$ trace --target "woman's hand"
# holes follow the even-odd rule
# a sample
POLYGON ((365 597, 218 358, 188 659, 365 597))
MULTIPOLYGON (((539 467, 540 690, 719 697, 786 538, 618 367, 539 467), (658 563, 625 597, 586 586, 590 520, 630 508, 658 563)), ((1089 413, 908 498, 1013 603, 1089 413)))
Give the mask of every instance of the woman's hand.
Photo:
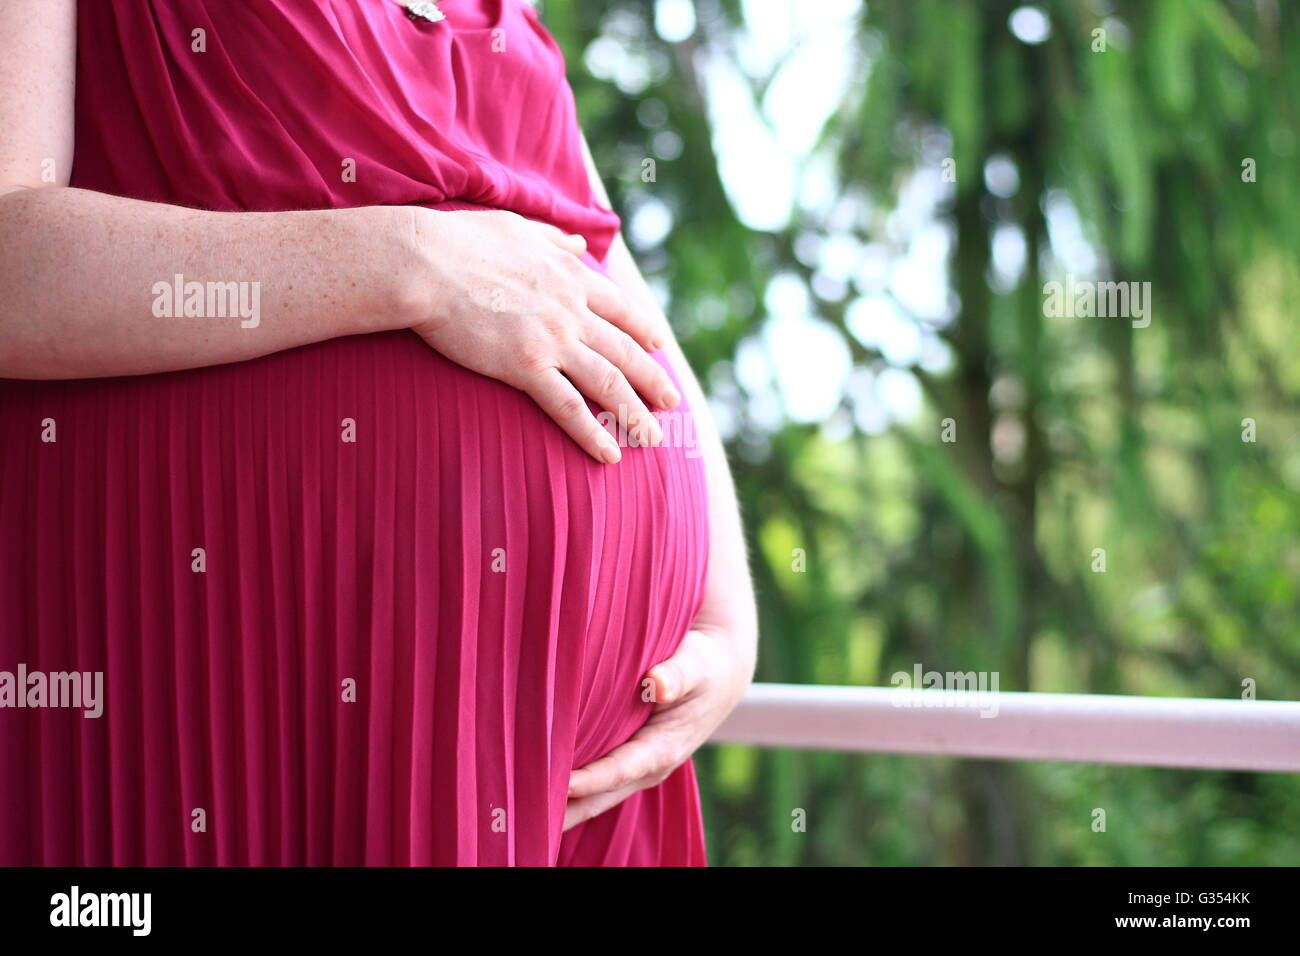
POLYGON ((607 811, 638 791, 660 784, 704 743, 731 712, 751 682, 754 668, 753 641, 739 641, 726 631, 698 623, 686 635, 675 654, 649 671, 643 686, 656 704, 651 717, 635 735, 605 756, 571 773, 564 824, 565 830, 607 811))
POLYGON ((672 409, 681 400, 668 375, 647 353, 660 349, 667 337, 656 316, 634 307, 613 282, 581 263, 585 240, 503 210, 438 212, 413 207, 416 256, 421 271, 413 283, 415 302, 411 327, 435 350, 458 364, 524 391, 595 459, 612 464, 621 458, 618 444, 590 411, 584 395, 615 416, 619 425, 637 444, 658 445, 663 435, 646 403, 672 409))

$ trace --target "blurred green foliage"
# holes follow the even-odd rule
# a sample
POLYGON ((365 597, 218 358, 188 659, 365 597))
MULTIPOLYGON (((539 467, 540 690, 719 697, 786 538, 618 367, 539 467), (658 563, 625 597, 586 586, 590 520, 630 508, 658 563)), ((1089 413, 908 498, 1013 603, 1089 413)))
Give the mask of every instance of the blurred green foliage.
MULTIPOLYGON (((694 33, 671 44, 656 34, 654 2, 545 0, 542 17, 565 49, 585 131, 624 220, 651 199, 672 213, 664 241, 637 253, 648 276, 668 291, 673 323, 700 377, 734 422, 732 458, 753 549, 762 623, 759 680, 877 685, 910 668, 998 670, 1002 689, 1233 698, 1253 678, 1261 698, 1300 699, 1300 336, 1295 319, 1300 290, 1299 4, 1268 0, 1043 0, 1052 31, 1043 43, 1023 42, 1008 26, 1017 3, 1000 0, 884 0, 864 4, 853 23, 854 79, 822 133, 815 154, 832 162, 836 190, 861 208, 848 222, 796 204, 786 230, 755 232, 738 220, 720 177, 700 55, 730 57, 760 1, 698 0, 694 33), (800 237, 848 233, 863 245, 892 243, 886 220, 911 176, 951 157, 957 175, 938 212, 953 238, 945 268, 956 305, 952 320, 934 329, 953 357, 946 371, 910 368, 925 395, 921 416, 877 432, 790 421, 775 429, 755 420, 734 357, 768 320, 763 292, 777 272, 807 282, 814 315, 838 329, 857 369, 883 370, 886 357, 851 334, 845 313, 862 290, 817 284, 817 263, 797 254, 800 237), (1067 198, 1100 262, 1096 278, 1152 283, 1153 323, 1044 317, 1043 283, 1060 276, 1048 212, 1053 196, 1067 198), (587 52, 603 37, 640 65, 640 80, 618 84, 589 70, 587 52), (1013 281, 993 282, 995 233, 1015 229, 1029 252, 1013 281), (1019 184, 1010 196, 993 193, 983 169, 994 156, 1013 162, 1019 184), (676 133, 680 154, 658 161, 654 182, 640 175, 663 130, 676 133), (940 441, 942 419, 956 421, 958 441, 940 441), (1093 549, 1106 549, 1106 573, 1093 572, 1093 549), (1242 441, 1243 419, 1255 421, 1257 441, 1242 441), (807 571, 792 569, 795 548, 807 552, 807 571)), ((1294 776, 1017 763, 713 747, 698 755, 712 858, 716 864, 1294 864, 1300 857, 1300 782, 1294 776), (791 832, 793 809, 807 810, 808 832, 791 832), (1107 810, 1108 832, 1090 830, 1095 807, 1107 810)), ((749 75, 756 102, 774 77, 749 75)), ((854 422, 848 394, 837 422, 854 422)))

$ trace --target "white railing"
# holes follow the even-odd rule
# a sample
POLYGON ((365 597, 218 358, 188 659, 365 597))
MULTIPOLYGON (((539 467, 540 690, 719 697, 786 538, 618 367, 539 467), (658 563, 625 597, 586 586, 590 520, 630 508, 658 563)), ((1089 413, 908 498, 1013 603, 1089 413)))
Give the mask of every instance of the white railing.
POLYGON ((987 694, 888 688, 778 684, 755 684, 710 742, 777 747, 1039 761, 1056 761, 1275 772, 1300 772, 1300 702, 1003 692, 987 694))

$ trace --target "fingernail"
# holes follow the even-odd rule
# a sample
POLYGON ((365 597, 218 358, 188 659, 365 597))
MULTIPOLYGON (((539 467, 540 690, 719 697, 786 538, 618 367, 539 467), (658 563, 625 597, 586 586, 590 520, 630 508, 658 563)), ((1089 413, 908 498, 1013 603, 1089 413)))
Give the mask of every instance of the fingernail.
POLYGON ((606 439, 601 442, 602 459, 608 464, 613 464, 619 462, 621 458, 621 453, 616 443, 611 439, 606 439))
POLYGON ((642 438, 645 444, 656 446, 662 442, 663 438, 663 434, 657 423, 652 419, 642 428, 642 438))
POLYGON ((664 394, 661 400, 662 407, 667 408, 673 408, 681 401, 680 396, 678 392, 670 386, 664 394))
POLYGON ((650 341, 650 351, 653 352, 659 351, 663 348, 665 343, 663 338, 658 335, 653 335, 650 341))

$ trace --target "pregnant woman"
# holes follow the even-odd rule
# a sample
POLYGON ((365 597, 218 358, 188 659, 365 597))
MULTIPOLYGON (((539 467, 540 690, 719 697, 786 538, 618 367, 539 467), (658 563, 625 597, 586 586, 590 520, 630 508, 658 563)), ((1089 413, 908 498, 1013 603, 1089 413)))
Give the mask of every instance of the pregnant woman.
POLYGON ((692 754, 735 705, 752 675, 757 626, 731 479, 700 390, 626 247, 584 147, 559 48, 523 0, 444 0, 439 6, 382 0, 6 0, 0 7, 0 692, 0 864, 181 865, 381 864, 700 865, 705 857, 692 754))

